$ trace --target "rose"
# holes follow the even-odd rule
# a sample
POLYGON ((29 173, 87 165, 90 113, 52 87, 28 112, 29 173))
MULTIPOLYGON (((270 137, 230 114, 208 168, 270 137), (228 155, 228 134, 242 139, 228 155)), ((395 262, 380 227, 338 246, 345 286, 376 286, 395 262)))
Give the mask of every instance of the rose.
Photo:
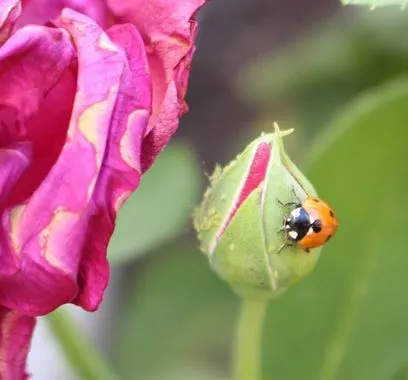
POLYGON ((194 13, 205 0, 150 0, 148 6, 142 6, 142 0, 109 2, 93 1, 84 2, 28 1, 7 0, 0 3, 0 205, 1 214, 0 289, 0 349, 5 353, 0 366, 0 379, 19 379, 24 377, 25 360, 34 323, 34 317, 48 313, 63 304, 71 302, 91 311, 98 307, 108 282, 109 269, 106 257, 107 246, 114 229, 116 215, 123 203, 137 187, 142 174, 152 163, 177 127, 180 115, 186 110, 184 98, 196 31, 194 13))

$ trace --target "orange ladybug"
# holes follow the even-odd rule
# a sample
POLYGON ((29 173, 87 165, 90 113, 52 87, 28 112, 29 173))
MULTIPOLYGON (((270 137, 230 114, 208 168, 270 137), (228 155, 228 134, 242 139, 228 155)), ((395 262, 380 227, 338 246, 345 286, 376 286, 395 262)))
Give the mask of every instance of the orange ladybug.
POLYGON ((296 204, 295 208, 290 213, 284 220, 281 230, 286 231, 288 242, 281 247, 279 251, 286 245, 291 245, 295 243, 307 252, 311 249, 325 244, 335 233, 338 226, 338 222, 331 207, 325 202, 315 197, 309 197, 304 200, 302 204, 296 204))

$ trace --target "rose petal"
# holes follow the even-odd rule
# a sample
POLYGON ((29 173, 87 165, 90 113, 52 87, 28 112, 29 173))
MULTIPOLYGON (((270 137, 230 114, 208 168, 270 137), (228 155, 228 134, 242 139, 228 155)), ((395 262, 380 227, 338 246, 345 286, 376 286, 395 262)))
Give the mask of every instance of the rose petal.
POLYGON ((146 137, 143 145, 142 160, 142 167, 145 172, 178 127, 179 118, 187 109, 184 99, 197 29, 197 25, 194 16, 195 12, 204 4, 206 0, 151 0, 147 2, 143 0, 108 0, 107 2, 112 11, 119 19, 131 22, 138 28, 145 42, 148 55, 149 64, 153 82, 153 113, 150 119, 146 137))
POLYGON ((237 198, 228 216, 223 223, 222 227, 220 230, 220 235, 223 233, 242 204, 257 187, 264 181, 267 171, 271 155, 271 147, 268 142, 262 141, 257 146, 251 163, 237 198))
POLYGON ((2 224, 10 236, 9 248, 13 253, 15 269, 13 274, 11 259, 0 270, 7 274, 0 279, 0 303, 31 315, 46 314, 63 303, 74 301, 89 311, 96 309, 100 302, 108 281, 109 270, 106 258, 107 244, 113 231, 116 212, 127 196, 137 187, 140 176, 140 146, 150 114, 151 91, 146 59, 142 40, 132 25, 122 26, 109 31, 116 44, 92 20, 71 10, 65 10, 58 24, 69 31, 78 55, 78 70, 77 91, 66 141, 54 165, 41 184, 27 201, 5 213, 2 224))
POLYGON ((138 185, 141 173, 140 164, 140 153, 142 140, 150 114, 151 100, 151 87, 143 41, 135 28, 130 25, 117 26, 108 31, 108 36, 94 24, 92 29, 84 29, 84 18, 73 12, 64 11, 61 22, 71 33, 78 50, 80 68, 88 69, 88 73, 83 72, 79 82, 79 87, 84 104, 79 104, 78 120, 74 109, 73 118, 77 123, 78 129, 85 133, 92 146, 96 151, 96 172, 88 192, 92 191, 92 200, 88 206, 88 227, 82 254, 80 277, 81 292, 74 302, 88 310, 94 310, 98 307, 108 280, 108 267, 106 256, 108 243, 113 231, 116 214, 124 201, 138 185), (93 34, 98 45, 94 46, 89 44, 89 38, 93 34), (99 128, 91 133, 85 130, 93 126, 90 122, 99 128), (98 54, 100 63, 99 68, 92 62, 98 54), (93 82, 92 78, 98 78, 98 86, 93 82), (100 77, 96 74, 100 69, 100 77), (100 79, 105 78, 104 84, 100 79), (69 20, 74 21, 71 26, 69 20))
POLYGON ((16 185, 11 198, 7 200, 7 205, 18 203, 28 197, 43 179, 57 158, 65 139, 74 91, 74 77, 70 68, 75 56, 75 52, 69 39, 68 33, 58 29, 33 26, 29 26, 20 30, 11 37, 0 49, 0 146, 5 148, 20 141, 30 145, 32 151, 33 159, 28 169, 16 185), (61 81, 70 74, 71 85, 60 87, 61 81))
POLYGON ((6 380, 19 380, 28 379, 25 370, 26 360, 33 331, 35 324, 35 318, 23 315, 15 311, 11 311, 0 306, 0 378, 6 380))
MULTIPOLYGON (((47 303, 46 294, 63 289, 68 289, 60 295, 67 303, 76 294, 77 288, 58 271, 52 281, 44 275, 56 269, 49 265, 40 266, 39 261, 21 253, 24 245, 24 232, 20 237, 20 231, 25 229, 25 233, 30 234, 32 220, 35 227, 36 215, 24 218, 25 225, 20 226, 19 222, 25 208, 24 203, 43 180, 58 156, 65 139, 72 102, 74 78, 71 67, 75 54, 67 32, 53 28, 30 26, 17 31, 0 49, 0 124, 1 146, 5 151, 16 150, 15 154, 5 157, 4 170, 14 171, 14 186, 12 192, 4 191, 0 206, 1 210, 14 206, 3 213, 1 221, 0 240, 0 304, 31 314, 41 313, 44 307, 37 305, 47 303), (28 151, 32 151, 28 167, 25 158, 28 151)), ((49 308, 56 306, 59 298, 53 295, 49 308)))
POLYGON ((5 42, 11 33, 13 26, 17 19, 20 15, 21 11, 21 4, 19 0, 4 0, 0 2, 0 46, 5 42))
POLYGON ((5 199, 9 193, 14 187, 16 183, 20 178, 22 173, 26 170, 29 165, 30 159, 30 145, 26 143, 15 144, 15 147, 0 148, 0 212, 2 209, 2 205, 4 205, 5 199))
POLYGON ((105 28, 109 26, 111 19, 109 11, 107 6, 104 0, 66 0, 62 2, 64 7, 73 9, 93 19, 100 27, 105 28))
POLYGON ((90 17, 103 28, 108 27, 110 23, 110 17, 109 12, 105 3, 103 0, 25 0, 24 3, 23 12, 21 17, 18 21, 18 26, 23 26, 27 24, 44 24, 53 21, 59 17, 61 11, 65 8, 70 8, 90 17))
MULTIPOLYGON (((265 178, 271 154, 271 146, 266 142, 261 142, 257 148, 252 162, 246 177, 244 185, 241 191, 235 208, 233 214, 256 188, 262 183, 265 178)), ((233 216, 231 214, 231 219, 233 216)))

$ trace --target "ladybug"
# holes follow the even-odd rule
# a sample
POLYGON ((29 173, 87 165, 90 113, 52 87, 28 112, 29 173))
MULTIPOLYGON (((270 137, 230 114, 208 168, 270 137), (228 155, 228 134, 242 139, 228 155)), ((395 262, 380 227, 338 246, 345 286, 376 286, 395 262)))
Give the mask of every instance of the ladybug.
POLYGON ((323 245, 335 234, 338 226, 338 222, 331 207, 326 202, 314 197, 308 197, 301 203, 291 202, 285 205, 296 205, 285 219, 281 230, 286 232, 287 241, 279 248, 278 253, 286 246, 296 244, 307 252, 310 252, 310 249, 323 245))

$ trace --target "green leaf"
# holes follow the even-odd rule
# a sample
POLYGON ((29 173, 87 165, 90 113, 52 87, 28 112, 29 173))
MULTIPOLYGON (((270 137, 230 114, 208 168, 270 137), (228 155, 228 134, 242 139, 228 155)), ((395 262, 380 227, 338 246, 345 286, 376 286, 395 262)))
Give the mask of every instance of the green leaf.
POLYGON ((167 369, 156 376, 151 380, 227 380, 227 377, 222 376, 218 374, 204 369, 190 368, 187 365, 182 368, 177 367, 174 369, 167 369))
POLYGON ((238 94, 275 120, 290 119, 297 125, 296 136, 303 129, 308 136, 318 133, 337 110, 359 93, 408 72, 408 39, 400 37, 408 34, 408 12, 402 12, 396 7, 389 7, 370 12, 365 9, 355 9, 345 17, 339 17, 317 26, 280 53, 274 52, 253 60, 238 82, 239 88, 238 94))
POLYGON ((265 339, 265 368, 268 379, 273 373, 275 378, 298 378, 314 380, 379 380, 388 379, 408 361, 408 302, 403 295, 407 285, 408 256, 406 250, 406 217, 408 210, 408 148, 408 80, 401 80, 363 96, 344 110, 327 136, 322 137, 315 151, 309 174, 321 197, 330 201, 341 221, 338 233, 323 250, 320 262, 313 274, 270 306, 265 339))
MULTIPOLYGON (((127 300, 125 312, 120 315, 120 321, 114 350, 117 364, 124 378, 149 380, 164 379, 182 379, 180 373, 200 373, 209 372, 213 374, 212 379, 222 378, 230 348, 230 339, 234 330, 233 320, 237 311, 238 299, 230 290, 210 269, 206 258, 194 245, 184 244, 169 247, 151 261, 138 275, 138 281, 132 284, 129 292, 132 296, 127 300)), ((186 380, 197 379, 194 377, 186 378, 186 380)))
POLYGON ((123 264, 134 259, 147 252, 159 247, 187 230, 191 216, 192 210, 198 201, 201 190, 201 170, 194 152, 187 144, 180 142, 172 144, 164 150, 150 170, 143 176, 140 186, 125 204, 119 214, 116 229, 109 247, 109 259, 112 264, 123 264))
POLYGON ((342 4, 347 5, 364 5, 369 6, 373 9, 380 7, 394 5, 398 5, 402 7, 404 9, 407 4, 407 0, 341 0, 342 4))
POLYGON ((97 351, 96 347, 91 344, 84 336, 72 318, 66 310, 59 309, 55 311, 47 316, 47 321, 54 336, 58 342, 64 354, 66 359, 80 379, 87 380, 95 379, 102 380, 121 380, 110 367, 107 362, 97 351))
POLYGON ((404 366, 395 373, 390 379, 391 380, 408 380, 408 366, 404 366))

